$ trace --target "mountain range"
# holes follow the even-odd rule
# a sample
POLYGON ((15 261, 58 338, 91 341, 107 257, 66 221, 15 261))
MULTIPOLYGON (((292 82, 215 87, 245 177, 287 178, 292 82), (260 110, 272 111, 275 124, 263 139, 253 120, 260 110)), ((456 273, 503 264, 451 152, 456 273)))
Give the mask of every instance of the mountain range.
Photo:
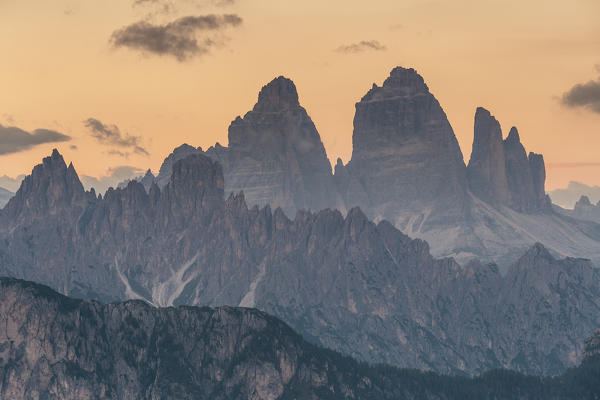
POLYGON ((600 223, 600 200, 595 204, 593 204, 588 196, 583 195, 576 203, 572 210, 568 209, 564 209, 560 207, 555 206, 556 211, 561 214, 582 220, 586 220, 595 222, 600 223))
POLYGON ((306 111, 299 103, 296 87, 290 79, 279 77, 263 87, 254 108, 243 117, 236 118, 229 126, 229 147, 218 144, 205 150, 186 145, 176 148, 165 160, 155 180, 160 188, 168 183, 174 162, 194 153, 204 154, 223 165, 226 194, 243 192, 249 205, 280 207, 290 219, 300 210, 338 209, 344 214, 354 207, 360 207, 367 217, 375 221, 388 220, 408 236, 427 240, 435 257, 452 257, 464 264, 474 259, 497 264, 503 273, 531 245, 541 241, 556 256, 584 257, 600 263, 600 226, 553 210, 550 199, 545 193, 545 167, 542 155, 526 151, 515 126, 504 139, 500 124, 489 111, 480 107, 475 112, 473 149, 467 165, 445 112, 416 70, 397 67, 380 87, 375 84, 357 104, 354 125, 352 159, 346 164, 338 159, 333 173, 325 150, 314 124, 306 111))
POLYGON ((571 181, 566 188, 557 189, 553 190, 548 193, 551 198, 553 203, 561 207, 568 209, 572 209, 581 196, 587 196, 591 202, 595 203, 600 201, 600 186, 590 186, 579 182, 571 181))
POLYGON ((581 365, 556 378, 536 378, 508 371, 493 371, 476 378, 451 377, 384 366, 370 366, 308 343, 285 324, 273 317, 254 309, 224 307, 220 308, 195 307, 155 308, 141 301, 105 304, 83 301, 65 297, 42 285, 8 278, 0 279, 0 397, 36 399, 214 399, 243 400, 330 399, 435 399, 440 400, 463 399, 595 399, 600 390, 600 331, 585 342, 585 358, 581 365))
POLYGON ((225 196, 225 180, 221 164, 202 154, 192 154, 173 163, 170 179, 162 189, 154 181, 147 192, 143 184, 133 180, 124 189, 109 189, 104 196, 85 191, 72 164, 68 165, 56 150, 26 177, 17 193, 0 213, 0 274, 44 283, 66 295, 100 301, 140 299, 157 306, 187 305, 256 307, 280 318, 312 342, 366 361, 449 373, 472 374, 495 368, 508 368, 535 374, 558 374, 582 360, 581 343, 600 326, 600 272, 588 259, 555 259, 542 244, 535 244, 502 275, 497 266, 474 261, 464 266, 449 258, 435 259, 425 241, 408 237, 387 221, 372 222, 359 208, 351 208, 344 216, 339 210, 301 211, 292 220, 279 208, 248 206, 243 194, 225 196))

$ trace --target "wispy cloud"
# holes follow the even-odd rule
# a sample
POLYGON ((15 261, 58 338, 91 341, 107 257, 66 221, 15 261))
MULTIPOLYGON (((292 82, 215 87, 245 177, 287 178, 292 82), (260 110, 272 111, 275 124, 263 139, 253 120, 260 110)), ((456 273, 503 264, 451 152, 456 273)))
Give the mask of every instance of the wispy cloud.
MULTIPOLYGON (((99 120, 94 118, 89 118, 83 122, 88 129, 91 136, 98 140, 101 144, 129 149, 138 154, 149 155, 148 151, 140 144, 141 140, 141 136, 134 136, 121 132, 119 128, 115 125, 108 125, 103 123, 99 120)), ((109 154, 116 154, 125 157, 129 155, 128 153, 117 150, 111 150, 109 154)))
POLYGON ((19 128, 10 126, 4 126, 0 124, 0 155, 15 153, 27 150, 37 145, 48 143, 52 143, 63 142, 71 140, 70 136, 52 130, 44 129, 37 129, 31 132, 28 132, 19 128))
POLYGON ((346 54, 358 53, 366 51, 382 51, 386 50, 386 46, 385 46, 376 40, 364 40, 357 43, 347 44, 349 45, 343 45, 335 49, 334 51, 340 53, 348 53, 346 54))
POLYGON ((564 162, 552 163, 552 162, 547 164, 548 169, 549 168, 588 168, 586 167, 596 168, 600 167, 600 162, 564 162))
POLYGON ((157 13, 167 14, 176 12, 178 8, 177 6, 182 4, 195 7, 196 8, 203 8, 211 6, 216 7, 224 7, 233 5, 238 1, 234 0, 177 0, 179 1, 171 0, 133 0, 133 7, 136 8, 150 9, 157 13))
POLYGON ((243 20, 236 14, 212 15, 182 17, 164 25, 156 25, 143 20, 113 32, 110 41, 114 48, 127 48, 149 54, 153 54, 161 56, 171 56, 182 62, 194 57, 206 54, 214 47, 223 43, 226 38, 213 35, 231 27, 236 27, 242 24, 243 20))

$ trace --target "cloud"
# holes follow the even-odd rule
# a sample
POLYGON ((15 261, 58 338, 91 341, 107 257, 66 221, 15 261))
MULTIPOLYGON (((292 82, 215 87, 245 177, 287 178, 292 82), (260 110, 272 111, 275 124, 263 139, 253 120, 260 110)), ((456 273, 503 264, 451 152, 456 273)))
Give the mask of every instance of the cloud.
POLYGON ((111 155, 119 156, 125 158, 129 158, 130 154, 129 152, 124 152, 117 150, 110 150, 106 152, 106 154, 111 155))
POLYGON ((70 148, 72 150, 78 150, 78 146, 74 145, 71 145, 70 148))
POLYGON ((600 167, 600 162, 560 162, 558 163, 549 163, 547 164, 548 168, 552 169, 553 168, 595 168, 600 167))
POLYGON ((25 177, 25 176, 26 175, 22 174, 14 178, 10 177, 6 175, 0 177, 0 187, 2 187, 14 193, 18 190, 20 186, 22 181, 25 177))
MULTIPOLYGON (((126 134, 122 134, 119 128, 115 125, 106 125, 99 120, 94 118, 89 118, 84 121, 84 125, 89 129, 91 136, 98 140, 101 144, 131 149, 134 153, 146 155, 149 155, 148 151, 140 145, 141 137, 137 136, 133 136, 126 134)), ((124 156, 128 156, 129 154, 116 150, 112 150, 109 154, 118 154, 124 156)))
POLYGON ((2 116, 3 120, 8 124, 9 124, 13 125, 15 122, 14 116, 10 114, 6 113, 3 113, 2 116))
POLYGON ((358 53, 366 51, 382 51, 386 50, 386 46, 382 45, 379 41, 375 40, 371 40, 367 41, 364 40, 357 43, 350 44, 341 46, 334 50, 335 52, 348 54, 351 53, 358 53))
MULTIPOLYGON (((166 14, 175 12, 177 7, 174 0, 133 0, 133 7, 146 8, 155 8, 157 12, 166 14)), ((185 3, 199 8, 203 8, 208 6, 223 7, 234 5, 236 0, 178 0, 177 4, 185 3)))
POLYGON ((140 51, 146 53, 174 57, 180 62, 185 61, 195 56, 200 56, 206 54, 214 47, 222 43, 222 39, 207 35, 209 33, 218 33, 229 27, 236 27, 242 24, 243 20, 235 14, 219 15, 188 16, 177 19, 164 25, 155 25, 145 21, 140 21, 113 32, 110 41, 113 47, 118 48, 122 47, 140 51), (200 33, 205 33, 204 37, 198 38, 200 33))
POLYGON ((10 126, 6 127, 0 124, 0 155, 15 153, 27 150, 39 144, 63 142, 71 140, 70 136, 52 130, 42 129, 37 129, 32 132, 28 132, 16 127, 10 126))
MULTIPOLYGON (((562 95, 561 102, 562 104, 570 108, 574 108, 583 107, 600 114, 600 78, 597 80, 591 80, 585 83, 577 84, 562 95)), ((596 68, 600 71, 600 67, 596 65, 596 68)))

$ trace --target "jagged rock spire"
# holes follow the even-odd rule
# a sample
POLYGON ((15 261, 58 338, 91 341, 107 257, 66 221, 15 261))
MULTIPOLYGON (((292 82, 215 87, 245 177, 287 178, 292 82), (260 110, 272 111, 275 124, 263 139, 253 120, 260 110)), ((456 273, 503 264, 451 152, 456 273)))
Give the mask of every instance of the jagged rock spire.
POLYGON ((476 112, 475 119, 473 149, 467 171, 469 182, 469 187, 473 194, 491 204, 498 206, 506 206, 520 212, 530 213, 551 210, 551 204, 545 192, 545 184, 546 174, 543 156, 532 152, 528 155, 520 139, 519 133, 516 127, 512 127, 506 139, 502 140, 502 132, 499 122, 484 108, 479 107, 476 112))
POLYGON ((72 163, 67 166, 62 156, 55 148, 51 155, 43 159, 41 164, 36 165, 33 169, 31 174, 25 178, 16 194, 8 203, 5 210, 9 218, 31 218, 51 212, 57 212, 62 209, 75 204, 84 202, 86 198, 86 193, 72 163))
POLYGON ((479 197, 493 204, 507 204, 510 199, 505 167, 505 158, 500 124, 490 112, 482 107, 478 107, 475 116, 473 148, 467 170, 470 188, 473 193, 479 197))

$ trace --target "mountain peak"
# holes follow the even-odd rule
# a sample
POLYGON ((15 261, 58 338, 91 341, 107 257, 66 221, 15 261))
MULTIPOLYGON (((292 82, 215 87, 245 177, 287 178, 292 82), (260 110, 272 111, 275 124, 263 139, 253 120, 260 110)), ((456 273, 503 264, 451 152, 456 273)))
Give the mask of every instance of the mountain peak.
POLYGON ((197 149, 190 145, 185 143, 174 149, 170 155, 164 160, 159 170, 159 172, 156 178, 156 181, 159 187, 162 188, 166 186, 170 180, 173 169, 174 164, 178 161, 187 157, 190 155, 200 153, 202 152, 201 148, 197 149))
POLYGON ((258 97, 258 101, 254 108, 254 111, 271 112, 295 108, 300 106, 296 87, 293 81, 283 76, 279 76, 263 87, 260 92, 258 97))
POLYGON ((67 167, 62 155, 54 148, 50 156, 43 158, 42 163, 35 166, 31 174, 25 178, 16 194, 9 202, 6 207, 8 214, 14 218, 25 218, 34 216, 43 215, 48 211, 54 212, 60 208, 74 204, 85 199, 85 191, 72 163, 67 167))
POLYGON ((502 142, 502 133, 500 124, 494 116, 486 109, 482 107, 478 107, 475 116, 475 132, 474 147, 479 142, 493 140, 500 143, 502 142))
POLYGON ((473 147, 467 170, 470 188, 475 195, 487 201, 495 204, 499 203, 504 204, 508 202, 510 197, 505 169, 505 158, 502 139, 502 132, 500 124, 494 116, 485 108, 478 107, 475 114, 473 147))
POLYGON ((536 242, 533 246, 529 248, 522 258, 528 258, 533 259, 540 258, 550 260, 555 260, 554 258, 542 243, 536 242))
POLYGON ((381 87, 374 84, 371 90, 362 98, 361 102, 370 101, 374 101, 401 96, 413 96, 419 94, 429 94, 429 89, 421 75, 419 75, 415 69, 411 68, 395 67, 390 73, 389 77, 386 79, 381 87))
MULTIPOLYGON (((467 191, 466 171, 462 154, 454 133, 445 113, 436 98, 430 92, 422 77, 413 69, 397 67, 390 74, 381 87, 374 85, 355 106, 352 158, 343 169, 348 174, 336 175, 339 187, 344 187, 348 207, 356 204, 357 199, 369 199, 361 204, 369 217, 399 221, 410 214, 417 215, 429 209, 425 223, 420 226, 425 229, 436 224, 438 216, 446 222, 450 220, 458 221, 464 218, 464 207, 467 191)), ((341 173, 343 168, 336 168, 341 173)))
POLYGON ((582 195, 575 205, 575 208, 582 206, 592 206, 592 204, 588 196, 584 195, 582 195))
POLYGON ((521 144, 520 137, 519 133, 517 128, 513 126, 510 131, 509 134, 505 140, 505 143, 509 145, 516 144, 521 144))

